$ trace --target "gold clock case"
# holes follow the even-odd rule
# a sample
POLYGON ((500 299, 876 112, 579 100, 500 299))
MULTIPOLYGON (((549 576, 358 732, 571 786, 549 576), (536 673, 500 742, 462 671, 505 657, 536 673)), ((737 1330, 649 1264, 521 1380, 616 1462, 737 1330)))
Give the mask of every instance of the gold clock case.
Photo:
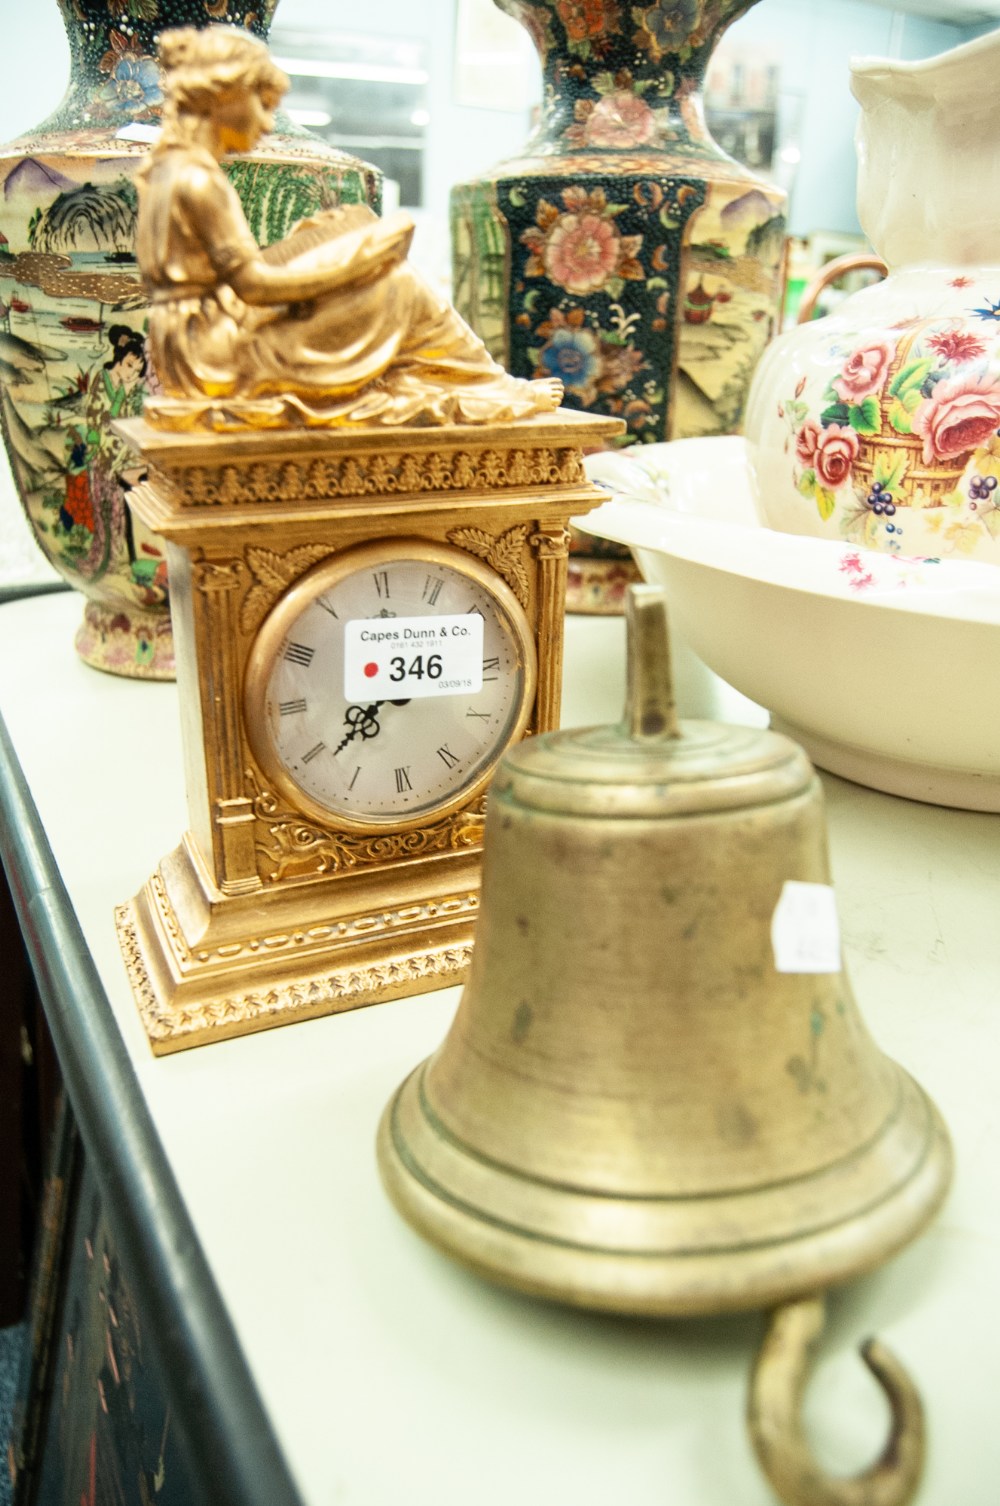
POLYGON ((420 824, 341 823, 279 789, 254 756, 245 700, 246 679, 262 627, 276 602, 319 562, 376 542, 409 558, 415 541, 461 551, 517 602, 534 640, 537 668, 530 708, 515 734, 548 731, 558 726, 569 518, 596 507, 604 495, 585 478, 581 455, 622 431, 620 422, 562 410, 507 424, 410 429, 261 430, 233 433, 163 432, 135 419, 115 426, 145 461, 148 476, 129 495, 134 512, 167 543, 190 828, 136 897, 116 911, 120 944, 151 1046, 156 1054, 464 981, 478 903, 485 800, 482 783, 420 824))

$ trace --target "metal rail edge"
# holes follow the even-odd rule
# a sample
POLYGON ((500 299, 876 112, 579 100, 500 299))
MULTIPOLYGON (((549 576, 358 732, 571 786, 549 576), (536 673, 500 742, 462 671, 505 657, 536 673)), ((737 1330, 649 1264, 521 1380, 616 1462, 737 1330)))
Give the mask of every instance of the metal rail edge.
MULTIPOLYGON (((5 724, 0 718, 0 854, 68 1094, 102 1197, 170 1396, 174 1418, 193 1483, 214 1506, 303 1506, 282 1454, 146 1104, 107 997, 57 867, 5 724)), ((37 593, 17 589, 0 593, 0 603, 37 593)))

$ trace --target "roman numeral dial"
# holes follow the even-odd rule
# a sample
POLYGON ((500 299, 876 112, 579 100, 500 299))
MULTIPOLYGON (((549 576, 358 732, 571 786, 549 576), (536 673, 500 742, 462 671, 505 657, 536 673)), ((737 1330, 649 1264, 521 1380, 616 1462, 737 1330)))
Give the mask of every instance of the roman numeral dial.
POLYGON ((534 638, 524 612, 508 586, 483 563, 455 547, 414 540, 368 544, 335 553, 297 579, 273 605, 254 643, 246 679, 244 725, 267 786, 307 819, 333 827, 376 831, 423 826, 479 797, 505 748, 523 733, 530 719, 536 682, 534 638), (474 652, 463 652, 462 640, 471 638, 474 652))

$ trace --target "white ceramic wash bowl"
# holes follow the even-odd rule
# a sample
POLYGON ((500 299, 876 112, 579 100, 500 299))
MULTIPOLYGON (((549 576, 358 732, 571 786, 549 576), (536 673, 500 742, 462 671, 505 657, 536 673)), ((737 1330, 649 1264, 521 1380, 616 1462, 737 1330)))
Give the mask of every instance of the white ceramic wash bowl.
POLYGON ((613 499, 586 516, 587 531, 631 546, 645 578, 667 587, 671 617, 697 654, 723 679, 771 712, 773 724, 799 741, 819 766, 867 786, 932 803, 1000 812, 1000 568, 976 562, 913 560, 862 550, 837 542, 778 533, 764 527, 756 515, 741 439, 679 441, 647 447, 637 455, 601 455, 586 461, 591 478, 613 491, 613 499))

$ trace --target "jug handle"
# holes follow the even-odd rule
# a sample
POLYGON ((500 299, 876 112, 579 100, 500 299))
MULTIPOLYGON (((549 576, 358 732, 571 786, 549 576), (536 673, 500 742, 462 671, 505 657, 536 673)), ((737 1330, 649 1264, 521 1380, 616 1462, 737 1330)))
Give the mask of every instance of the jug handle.
POLYGON ((826 287, 852 271, 869 270, 876 271, 884 278, 887 273, 886 262, 872 253, 848 253, 832 259, 825 264, 803 291, 796 316, 796 323, 801 324, 810 320, 819 297, 826 287))
POLYGON ((924 1463, 925 1437, 923 1406, 914 1384, 897 1359, 875 1339, 868 1340, 861 1348, 861 1357, 886 1394, 893 1414, 890 1435, 880 1456, 868 1470, 851 1477, 829 1476, 814 1459, 802 1425, 801 1404, 825 1316, 824 1297, 814 1296, 786 1303, 773 1311, 750 1380, 747 1421, 753 1447, 764 1472, 784 1506, 904 1506, 911 1501, 919 1483, 924 1463))

